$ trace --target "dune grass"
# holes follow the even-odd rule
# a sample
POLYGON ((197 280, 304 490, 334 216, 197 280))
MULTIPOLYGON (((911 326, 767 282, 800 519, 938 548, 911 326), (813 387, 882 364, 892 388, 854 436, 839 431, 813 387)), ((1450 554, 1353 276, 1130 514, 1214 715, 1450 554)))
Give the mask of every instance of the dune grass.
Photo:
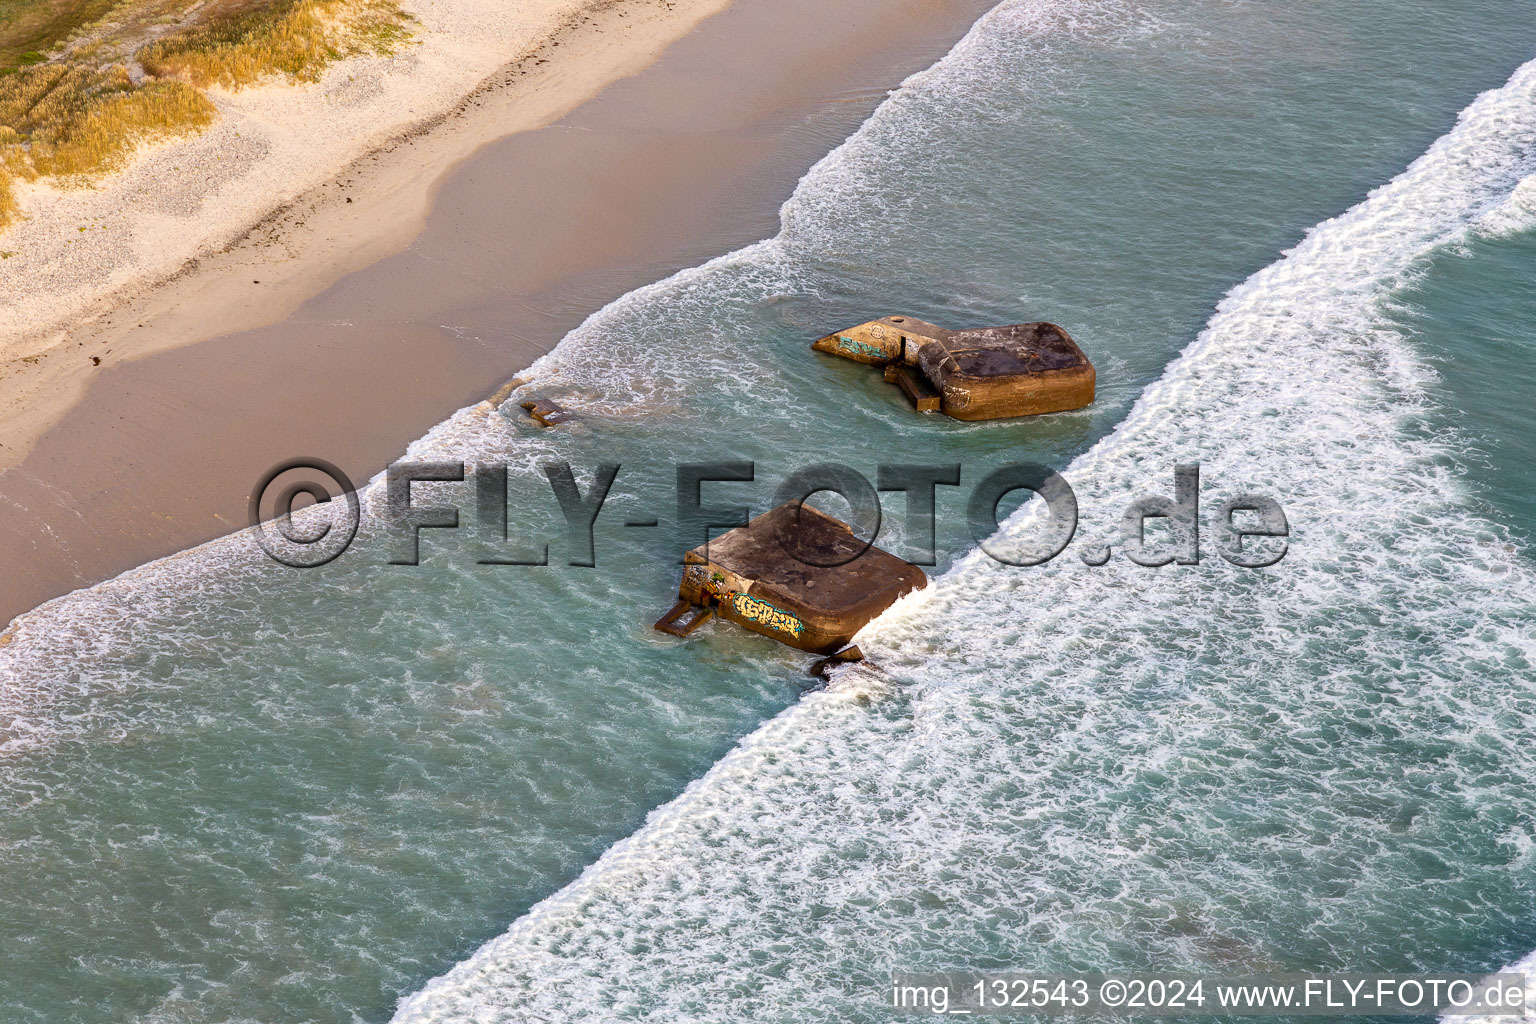
POLYGON ((0 0, 0 230, 18 215, 13 183, 47 177, 60 183, 83 182, 120 167, 139 145, 198 131, 215 119, 217 109, 202 89, 216 85, 234 89, 269 78, 315 81, 328 62, 363 53, 389 54, 409 37, 408 18, 395 0, 215 0, 193 7, 191 0, 0 0), (143 74, 130 74, 129 65, 142 69, 143 74))
POLYGON ((221 85, 232 88, 253 83, 268 75, 280 75, 296 81, 314 81, 328 62, 368 52, 387 55, 408 36, 404 14, 394 0, 281 0, 259 5, 231 5, 211 15, 204 23, 147 45, 138 55, 145 69, 155 75, 180 77, 200 86, 221 85))
POLYGON ((203 92, 180 80, 155 80, 133 85, 123 64, 111 65, 104 69, 47 63, 25 67, 0 79, 0 226, 6 225, 18 214, 12 182, 40 178, 90 178, 119 168, 138 145, 192 132, 212 122, 216 109, 203 92))

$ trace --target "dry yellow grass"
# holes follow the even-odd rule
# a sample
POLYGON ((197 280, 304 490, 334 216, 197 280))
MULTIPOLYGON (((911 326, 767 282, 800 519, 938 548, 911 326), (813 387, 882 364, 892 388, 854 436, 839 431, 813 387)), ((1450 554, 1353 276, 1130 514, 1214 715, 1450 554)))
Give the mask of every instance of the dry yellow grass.
POLYGON ((211 122, 216 114, 212 103, 201 92, 181 81, 150 82, 140 88, 99 94, 78 109, 43 126, 34 136, 30 161, 39 174, 50 176, 90 175, 116 169, 139 143, 188 133, 211 122))
POLYGON ((146 70, 157 75, 182 77, 201 86, 216 84, 232 87, 251 84, 270 74, 303 81, 314 81, 328 61, 368 52, 388 54, 407 36, 405 14, 393 0, 285 0, 257 7, 233 7, 213 14, 201 24, 149 44, 138 55, 146 70))
MULTIPOLYGON (((234 88, 271 76, 314 81, 329 61, 365 52, 388 54, 407 37, 407 16, 394 0, 235 0, 201 7, 196 22, 139 48, 134 55, 150 77, 135 84, 123 63, 98 66, 102 41, 86 41, 45 61, 0 69, 0 229, 18 214, 13 184, 42 177, 83 180, 119 168, 140 144, 194 132, 211 122, 217 111, 200 87, 218 84, 234 88)), ((127 53, 136 45, 117 42, 117 53, 127 53)))
POLYGON ((122 64, 103 69, 47 64, 25 68, 0 80, 0 226, 17 214, 12 182, 46 176, 57 178, 91 176, 117 169, 139 144, 193 132, 211 122, 216 113, 212 103, 198 89, 181 81, 150 81, 135 87, 122 64))

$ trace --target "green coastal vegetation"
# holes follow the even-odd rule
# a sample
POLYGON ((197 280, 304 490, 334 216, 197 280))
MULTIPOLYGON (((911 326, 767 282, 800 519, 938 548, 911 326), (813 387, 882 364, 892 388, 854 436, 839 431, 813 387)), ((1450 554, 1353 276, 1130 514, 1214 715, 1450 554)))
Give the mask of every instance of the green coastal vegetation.
POLYGON ((267 79, 313 82, 329 62, 361 53, 390 54, 409 37, 409 17, 394 0, 0 0, 0 229, 17 217, 14 182, 47 178, 66 183, 83 183, 121 166, 140 144, 199 131, 213 120, 217 111, 204 90, 210 86, 237 88, 267 79))

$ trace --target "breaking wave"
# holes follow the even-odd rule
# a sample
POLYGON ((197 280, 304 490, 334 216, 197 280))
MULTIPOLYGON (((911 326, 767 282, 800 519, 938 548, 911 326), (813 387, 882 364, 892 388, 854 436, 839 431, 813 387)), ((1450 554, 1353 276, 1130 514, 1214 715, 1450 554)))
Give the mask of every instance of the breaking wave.
MULTIPOLYGON (((1228 294, 1197 340, 1142 395, 1121 425, 1066 470, 1086 517, 1081 540, 1048 567, 1013 571, 974 553, 872 625, 860 639, 871 660, 764 725, 634 834, 468 959, 401 1005, 396 1021, 604 1019, 885 1020, 880 1002, 890 971, 922 969, 1484 969, 1513 958, 1536 913, 1529 885, 1536 801, 1527 782, 1536 771, 1536 578, 1499 528, 1468 514, 1453 443, 1426 421, 1428 370, 1380 309, 1427 255, 1475 230, 1518 229, 1536 160, 1536 61, 1467 107, 1455 128, 1399 176, 1228 294), (1147 570, 1117 559, 1093 569, 1075 554, 1112 536, 1118 514, 1138 493, 1169 491, 1175 462, 1200 463, 1207 510, 1224 494, 1259 490, 1284 504, 1292 527, 1288 558, 1267 571, 1235 570, 1208 553, 1204 565, 1147 570), (1483 950, 1472 962, 1444 963, 1448 950, 1483 950)), ((1038 509, 1025 505, 1000 530, 1015 537, 1035 529, 1038 509)))

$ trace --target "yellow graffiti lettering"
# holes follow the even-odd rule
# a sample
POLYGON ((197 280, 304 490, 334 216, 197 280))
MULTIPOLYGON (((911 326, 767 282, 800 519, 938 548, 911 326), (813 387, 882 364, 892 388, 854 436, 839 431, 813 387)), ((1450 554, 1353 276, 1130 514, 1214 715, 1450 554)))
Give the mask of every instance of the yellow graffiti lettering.
POLYGON ((804 631, 804 625, 802 621, 768 603, 739 592, 734 599, 734 610, 743 618, 775 630, 788 633, 797 637, 804 631))

